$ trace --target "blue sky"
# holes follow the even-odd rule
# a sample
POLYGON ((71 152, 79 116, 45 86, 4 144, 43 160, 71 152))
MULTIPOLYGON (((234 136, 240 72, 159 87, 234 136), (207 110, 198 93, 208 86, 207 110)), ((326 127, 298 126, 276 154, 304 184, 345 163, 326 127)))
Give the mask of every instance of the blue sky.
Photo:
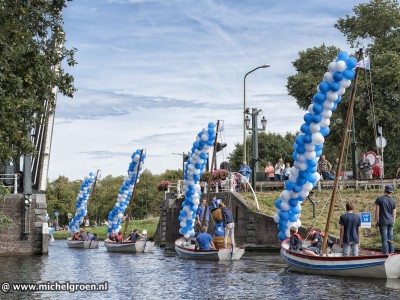
POLYGON ((195 139, 196 134, 211 121, 224 120, 224 131, 221 140, 229 144, 226 150, 219 154, 218 162, 225 160, 234 147, 234 143, 243 141, 243 77, 249 71, 263 64, 271 64, 270 68, 257 70, 248 76, 246 82, 247 106, 261 108, 264 116, 268 119, 267 131, 279 133, 294 132, 300 127, 304 113, 297 106, 295 99, 287 95, 286 78, 296 72, 290 63, 298 57, 298 52, 325 43, 353 52, 346 43, 345 38, 333 25, 339 17, 352 14, 352 8, 363 1, 300 1, 294 0, 284 1, 260 0, 256 1, 126 0, 76 0, 68 3, 63 15, 68 47, 76 47, 78 65, 66 70, 74 75, 77 92, 73 99, 58 96, 49 175, 51 181, 62 174, 72 179, 80 179, 90 171, 102 170, 103 175, 125 175, 130 159, 130 154, 138 148, 145 148, 147 152, 146 167, 154 173, 161 173, 166 169, 181 169, 181 157, 171 153, 188 151, 195 139))

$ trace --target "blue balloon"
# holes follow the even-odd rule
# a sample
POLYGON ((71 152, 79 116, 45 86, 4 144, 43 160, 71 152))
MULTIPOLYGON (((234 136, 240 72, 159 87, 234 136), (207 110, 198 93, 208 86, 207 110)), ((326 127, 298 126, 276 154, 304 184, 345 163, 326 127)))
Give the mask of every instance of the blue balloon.
POLYGON ((307 181, 312 183, 316 182, 317 178, 317 175, 314 173, 310 174, 309 174, 307 178, 307 181))
POLYGON ((279 213, 279 215, 280 219, 285 220, 287 221, 289 216, 289 212, 288 211, 284 211, 280 210, 279 213))
POLYGON ((329 91, 330 89, 329 83, 324 81, 323 81, 319 83, 319 88, 321 92, 325 93, 329 91))
POLYGON ((278 235, 279 240, 283 241, 284 240, 287 238, 286 235, 287 234, 283 231, 280 231, 278 235))
POLYGON ((336 110, 337 106, 337 105, 335 102, 331 110, 332 112, 336 110))
POLYGON ((181 223, 182 219, 182 216, 178 216, 178 219, 181 223))
POLYGON ((304 121, 308 124, 310 124, 312 121, 312 116, 314 116, 310 113, 308 113, 304 115, 304 121))
POLYGON ((333 79, 338 82, 342 80, 343 78, 343 73, 341 72, 335 72, 333 75, 333 79))
MULTIPOLYGON (((318 103, 314 103, 313 105, 313 109, 314 113, 319 114, 324 110, 324 109, 323 105, 322 105, 318 103)), ((340 84, 339 87, 340 89, 340 84)))
POLYGON ((322 150, 323 149, 323 145, 319 144, 317 145, 315 145, 315 151, 322 150))
POLYGON ((328 127, 321 127, 320 132, 324 137, 328 135, 330 131, 330 128, 328 127))
POLYGON ((313 98, 313 101, 316 103, 323 103, 326 99, 326 94, 321 92, 319 92, 315 94, 313 98))
POLYGON ((349 69, 346 69, 343 73, 343 75, 346 79, 351 80, 354 78, 355 74, 354 70, 347 68, 349 69))
POLYGON ((311 133, 306 133, 308 134, 304 135, 303 139, 306 145, 307 144, 308 144, 312 142, 312 137, 311 133))
POLYGON ((292 157, 295 162, 297 159, 297 152, 295 152, 297 151, 293 152, 292 157))
POLYGON ((314 160, 307 160, 306 163, 307 161, 307 166, 310 167, 314 167, 318 165, 318 163, 316 159, 312 159, 314 160))
POLYGON ((353 57, 352 57, 348 59, 347 58, 346 64, 349 69, 353 69, 356 65, 357 63, 357 59, 353 57))
POLYGON ((298 146, 296 150, 298 152, 296 153, 303 154, 307 151, 306 150, 304 145, 300 145, 302 146, 298 146))
POLYGON ((304 133, 306 134, 310 132, 310 125, 306 123, 303 123, 301 126, 300 130, 304 133))
POLYGON ((300 146, 300 145, 304 145, 304 143, 305 143, 303 138, 305 137, 303 135, 299 135, 295 138, 295 142, 300 146))
POLYGON ((298 174, 299 177, 303 178, 307 178, 308 174, 307 171, 299 171, 298 174))
POLYGON ((285 183, 285 190, 291 191, 293 184, 291 181, 287 180, 285 183))
POLYGON ((278 198, 275 202, 275 205, 277 209, 281 209, 280 208, 282 201, 279 199, 278 198))
POLYGON ((342 98, 339 94, 338 98, 333 102, 336 104, 340 103, 342 99, 342 98))
POLYGON ((319 123, 322 119, 322 118, 321 114, 313 114, 311 118, 311 121, 314 123, 319 123))
POLYGON ((302 190, 302 186, 295 184, 292 186, 292 190, 296 193, 298 193, 302 190))
POLYGON ((293 214, 297 214, 301 212, 301 207, 302 206, 298 205, 295 207, 291 207, 290 209, 290 213, 293 214))
POLYGON ((291 199, 288 201, 290 206, 293 207, 297 206, 299 202, 297 199, 291 199))
POLYGON ((216 125, 212 122, 211 121, 208 125, 208 128, 214 128, 215 126, 216 125))
POLYGON ((306 178, 298 177, 297 176, 296 182, 298 186, 302 186, 303 185, 307 182, 306 178))
POLYGON ((289 219, 287 219, 291 222, 296 222, 298 218, 298 216, 299 215, 290 213, 289 215, 289 219))
POLYGON ((334 92, 335 92, 339 91, 340 87, 340 84, 338 82, 334 81, 330 83, 330 90, 334 92))
POLYGON ((344 60, 342 61, 347 61, 349 58, 349 56, 347 52, 343 51, 342 51, 338 53, 337 60, 335 61, 344 60))
POLYGON ((285 231, 289 228, 288 227, 287 225, 283 225, 279 223, 278 223, 277 227, 279 231, 285 231))
POLYGON ((314 151, 316 152, 316 156, 319 157, 322 155, 322 150, 317 150, 319 151, 314 151))

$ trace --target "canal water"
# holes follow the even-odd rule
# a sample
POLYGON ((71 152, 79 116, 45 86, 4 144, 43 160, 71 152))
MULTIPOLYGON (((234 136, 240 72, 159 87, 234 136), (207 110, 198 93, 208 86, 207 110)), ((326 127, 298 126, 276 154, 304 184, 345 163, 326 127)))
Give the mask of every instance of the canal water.
POLYGON ((307 275, 291 272, 278 254, 262 253, 246 253, 239 262, 205 262, 180 259, 173 250, 167 251, 155 248, 153 253, 139 254, 108 253, 101 242, 98 249, 89 250, 69 249, 64 241, 59 240, 49 245, 49 256, 4 257, 0 257, 0 284, 9 283, 53 283, 57 280, 60 284, 68 282, 85 284, 89 283, 102 284, 107 281, 108 291, 80 291, 72 293, 66 291, 54 292, 46 291, 36 292, 18 291, 0 292, 0 299, 169 299, 347 299, 400 299, 400 280, 365 279, 307 275))

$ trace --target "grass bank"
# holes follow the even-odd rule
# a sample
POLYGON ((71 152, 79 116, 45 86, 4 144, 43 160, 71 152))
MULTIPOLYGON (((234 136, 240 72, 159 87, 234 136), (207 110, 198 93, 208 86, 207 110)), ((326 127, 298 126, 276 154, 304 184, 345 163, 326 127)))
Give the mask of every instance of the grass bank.
MULTIPOLYGON (((155 217, 151 218, 139 220, 131 220, 128 227, 130 232, 134 228, 138 228, 141 233, 143 229, 146 229, 148 233, 148 238, 152 239, 154 237, 156 230, 159 218, 155 217)), ((100 226, 96 228, 87 228, 91 234, 97 233, 99 240, 104 240, 108 235, 107 231, 108 227, 104 226, 100 226)), ((69 232, 65 230, 57 231, 53 235, 55 239, 65 239, 70 236, 69 232)), ((125 227, 125 223, 122 223, 122 231, 125 227)))
MULTIPOLYGON (((355 213, 359 214, 362 212, 370 212, 372 216, 372 223, 374 226, 375 199, 384 193, 381 189, 377 190, 338 190, 334 211, 333 220, 331 224, 331 235, 339 236, 339 219, 341 214, 345 213, 345 206, 347 202, 352 202, 355 206, 355 213)), ((301 215, 300 219, 303 226, 314 226, 324 230, 326 225, 326 221, 329 207, 330 198, 332 190, 324 190, 320 192, 314 191, 312 197, 315 204, 315 219, 313 213, 313 206, 310 200, 303 201, 301 215)), ((273 217, 276 212, 275 202, 279 197, 281 191, 271 191, 269 192, 257 193, 257 197, 260 205, 260 212, 273 217)), ((365 248, 374 249, 380 249, 381 246, 379 230, 375 228, 369 229, 361 229, 361 246, 365 248)), ((400 218, 396 218, 394 242, 400 242, 400 218)), ((252 194, 248 193, 241 194, 246 200, 246 202, 256 210, 252 194)), ((399 193, 394 192, 392 197, 397 201, 399 193)))

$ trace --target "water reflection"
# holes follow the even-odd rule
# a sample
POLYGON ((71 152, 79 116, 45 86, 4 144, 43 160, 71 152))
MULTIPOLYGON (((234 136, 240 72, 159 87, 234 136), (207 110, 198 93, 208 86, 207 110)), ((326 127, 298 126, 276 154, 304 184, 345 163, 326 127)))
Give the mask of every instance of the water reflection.
POLYGON ((302 299, 306 298, 313 299, 374 298, 397 298, 400 287, 400 280, 384 280, 347 278, 305 275, 289 271, 286 265, 278 254, 246 253, 242 260, 233 262, 211 262, 184 260, 176 256, 175 252, 167 252, 155 249, 153 253, 141 254, 108 253, 102 243, 98 249, 87 250, 69 249, 64 241, 57 241, 49 247, 49 256, 5 257, 0 257, 0 282, 14 282, 18 283, 55 281, 64 282, 99 283, 109 281, 109 292, 40 292, 32 293, 12 292, 8 294, 0 294, 0 299, 177 299, 302 299))

